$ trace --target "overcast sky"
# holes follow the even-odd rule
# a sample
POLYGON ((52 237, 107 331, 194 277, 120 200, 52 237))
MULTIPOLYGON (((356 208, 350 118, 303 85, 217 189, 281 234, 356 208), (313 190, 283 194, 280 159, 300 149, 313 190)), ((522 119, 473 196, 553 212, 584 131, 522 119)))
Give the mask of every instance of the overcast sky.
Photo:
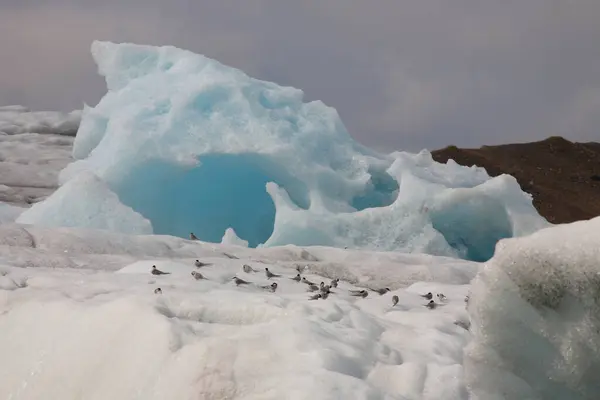
POLYGON ((104 93, 104 83, 97 73, 88 49, 94 39, 151 44, 170 44, 197 52, 242 69, 252 76, 303 89, 309 100, 318 99, 337 109, 353 137, 376 148, 416 150, 454 145, 476 147, 487 144, 537 140, 556 134, 578 141, 600 141, 600 0, 190 0, 0 0, 0 105, 21 104, 37 110, 69 110, 81 107, 83 102, 94 105, 104 93))

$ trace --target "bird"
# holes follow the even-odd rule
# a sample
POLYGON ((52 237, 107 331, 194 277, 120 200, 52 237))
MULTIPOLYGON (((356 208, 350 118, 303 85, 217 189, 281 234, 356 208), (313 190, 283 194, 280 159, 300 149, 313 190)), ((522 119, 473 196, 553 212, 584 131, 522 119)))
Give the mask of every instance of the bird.
POLYGON ((274 282, 270 285, 261 286, 262 289, 272 291, 270 292, 275 292, 278 286, 276 282, 274 282))
POLYGON ((431 292, 426 293, 428 294, 422 295, 420 296, 423 297, 426 299, 431 300, 433 296, 431 292))
POLYGON ((235 276, 231 279, 233 279, 236 285, 237 286, 242 285, 246 285, 250 283, 251 282, 246 281, 241 279, 236 276, 235 276))
POLYGON ((350 291, 351 296, 360 297, 366 298, 368 296, 368 292, 365 290, 362 290, 358 291, 350 291))
POLYGON ((468 304, 470 300, 470 296, 468 294, 465 298, 465 300, 464 300, 466 304, 468 304))
POLYGON ((156 288, 154 291, 155 294, 162 294, 162 290, 159 286, 159 288, 156 288))
POLYGON ((152 268, 151 273, 154 275, 161 275, 170 274, 170 272, 164 272, 160 270, 157 269, 155 265, 153 265, 152 268))
POLYGON ((299 272, 295 277, 289 279, 296 281, 296 282, 300 282, 301 280, 301 276, 299 272))
POLYGON ((369 289, 372 290, 374 292, 378 293, 379 295, 383 295, 391 290, 388 288, 383 288, 381 289, 369 289))
POLYGON ((438 293, 437 296, 438 300, 442 302, 446 301, 447 297, 443 294, 442 293, 438 293))
POLYGON ((199 268, 206 266, 212 265, 212 263, 205 263, 198 260, 195 260, 195 265, 198 269, 199 268))
POLYGON ((321 287, 320 288, 321 292, 326 293, 330 293, 330 287, 329 285, 325 285, 321 287))
POLYGON ((198 240, 198 239, 194 233, 192 232, 190 232, 190 240, 198 240))
POLYGON ((339 280, 340 279, 336 278, 332 280, 330 284, 330 287, 337 288, 339 280))
POLYGON ((276 277, 281 277, 281 275, 275 274, 271 272, 270 272, 268 268, 265 268, 265 273, 267 277, 267 279, 270 279, 276 277))
POLYGON ((318 294, 316 294, 310 297, 309 300, 316 300, 321 298, 323 296, 320 293, 318 294))
POLYGON ((430 309, 433 309, 437 307, 437 305, 434 300, 430 300, 429 303, 428 303, 425 305, 424 306, 430 309))
POLYGON ((326 286, 325 285, 323 281, 321 282, 320 282, 319 286, 320 290, 324 290, 322 289, 326 286))
POLYGON ((196 280, 206 279, 200 272, 196 271, 192 271, 191 274, 196 280))
POLYGON ((310 286, 310 285, 314 285, 314 283, 308 280, 304 277, 302 277, 302 282, 305 283, 310 286))
POLYGON ((246 273, 258 272, 257 270, 253 269, 250 265, 244 264, 243 267, 243 271, 246 273))
POLYGON ((308 286, 308 291, 315 292, 313 291, 318 291, 319 289, 319 287, 313 284, 308 286))
POLYGON ((321 299, 323 299, 324 300, 328 298, 328 295, 332 292, 322 292, 321 295, 321 299))
POLYGON ((399 297, 396 295, 395 294, 392 298, 392 306, 393 306, 397 305, 399 301, 399 297))

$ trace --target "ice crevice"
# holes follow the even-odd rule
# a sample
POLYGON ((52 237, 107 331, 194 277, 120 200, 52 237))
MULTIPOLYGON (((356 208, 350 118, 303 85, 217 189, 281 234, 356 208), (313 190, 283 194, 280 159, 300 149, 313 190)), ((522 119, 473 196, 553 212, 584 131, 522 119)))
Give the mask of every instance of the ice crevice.
POLYGON ((74 161, 60 173, 61 187, 52 196, 21 214, 16 222, 52 226, 75 226, 141 234, 152 233, 187 237, 191 231, 203 241, 220 242, 229 228, 247 246, 313 245, 426 253, 482 261, 492 257, 496 243, 503 238, 526 235, 548 225, 532 206, 531 196, 521 190, 515 179, 509 176, 491 178, 484 169, 460 166, 452 161, 442 165, 434 161, 429 152, 381 154, 358 143, 348 134, 336 110, 318 101, 304 102, 301 90, 251 78, 243 72, 203 56, 169 46, 159 47, 96 41, 92 46, 92 55, 107 83, 107 92, 96 106, 85 106, 73 151, 74 161), (86 192, 96 193, 93 199, 86 192))

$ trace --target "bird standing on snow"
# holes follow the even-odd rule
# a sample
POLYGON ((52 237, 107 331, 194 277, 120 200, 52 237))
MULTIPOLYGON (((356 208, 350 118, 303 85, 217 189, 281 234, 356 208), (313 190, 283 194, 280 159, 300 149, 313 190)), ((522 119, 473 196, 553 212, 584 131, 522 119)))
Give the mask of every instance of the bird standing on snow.
POLYGON ((352 296, 365 298, 368 296, 368 292, 365 290, 362 290, 358 291, 350 291, 350 293, 352 296))
POLYGON ((191 274, 196 280, 198 280, 207 279, 201 273, 196 271, 192 271, 191 274))
POLYGON ((151 273, 154 275, 160 275, 171 274, 168 272, 164 272, 160 270, 157 269, 155 265, 153 265, 152 268, 151 273))
POLYGON ((393 306, 397 305, 399 301, 399 297, 396 295, 395 294, 392 298, 392 306, 393 306))
POLYGON ((194 233, 192 231, 190 234, 190 240, 198 240, 198 239, 194 233))
POLYGON ((250 265, 244 264, 243 267, 243 271, 246 273, 258 272, 257 270, 253 269, 250 265))
POLYGON ((156 288, 154 291, 155 294, 162 294, 162 290, 159 286, 159 288, 156 288))
POLYGON ((425 305, 424 306, 430 309, 433 309, 437 307, 437 305, 434 300, 430 300, 429 303, 428 303, 425 305))
POLYGON ((261 286, 262 289, 272 291, 270 292, 275 292, 278 286, 276 282, 273 282, 271 285, 261 286))
POLYGON ((302 282, 310 286, 310 285, 314 285, 314 283, 308 280, 304 277, 302 277, 302 282))
POLYGON ((321 298, 323 296, 320 294, 316 294, 312 296, 308 299, 311 300, 316 300, 321 298))
POLYGON ((319 287, 313 284, 308 286, 308 291, 313 292, 318 291, 319 289, 319 287))
POLYGON ((241 279, 236 276, 235 276, 231 279, 233 279, 236 285, 237 286, 242 285, 246 285, 250 283, 251 282, 246 281, 241 279))
POLYGON ((426 293, 428 294, 422 295, 420 296, 423 297, 426 299, 431 300, 433 296, 431 292, 426 293))
POLYGON ((199 268, 206 266, 213 265, 210 263, 206 263, 198 261, 200 260, 195 260, 195 265, 198 269, 199 268))
POLYGON ((438 300, 442 302, 446 301, 447 297, 443 294, 442 293, 438 293, 437 296, 438 300))
POLYGON ((281 275, 275 274, 271 272, 270 272, 268 268, 265 268, 265 274, 267 277, 267 279, 270 279, 276 277, 281 277, 281 275))
POLYGON ((324 300, 328 298, 328 295, 332 292, 322 292, 321 295, 321 299, 323 299, 324 300))
POLYGON ((381 289, 370 289, 374 292, 378 293, 379 295, 383 295, 391 290, 388 288, 383 288, 381 289))
POLYGON ((339 280, 340 279, 336 278, 332 280, 330 284, 330 287, 337 288, 339 280))
POLYGON ((297 281, 295 282, 300 282, 301 280, 301 276, 299 272, 294 278, 289 278, 292 280, 297 281))

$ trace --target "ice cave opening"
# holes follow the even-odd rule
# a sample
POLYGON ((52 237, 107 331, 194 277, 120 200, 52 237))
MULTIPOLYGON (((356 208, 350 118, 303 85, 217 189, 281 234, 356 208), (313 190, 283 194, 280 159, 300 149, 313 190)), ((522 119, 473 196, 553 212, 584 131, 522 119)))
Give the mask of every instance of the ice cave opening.
POLYGON ((248 241, 250 247, 254 247, 266 241, 272 235, 276 210, 273 202, 265 188, 267 182, 274 182, 286 190, 298 207, 306 209, 310 205, 306 186, 300 181, 290 175, 278 165, 262 155, 246 153, 247 154, 214 154, 202 155, 197 166, 188 168, 158 160, 149 161, 135 168, 113 188, 122 202, 135 210, 151 221, 155 234, 164 234, 188 238, 191 231, 201 240, 209 242, 220 242, 227 228, 232 227, 239 237, 248 241))

